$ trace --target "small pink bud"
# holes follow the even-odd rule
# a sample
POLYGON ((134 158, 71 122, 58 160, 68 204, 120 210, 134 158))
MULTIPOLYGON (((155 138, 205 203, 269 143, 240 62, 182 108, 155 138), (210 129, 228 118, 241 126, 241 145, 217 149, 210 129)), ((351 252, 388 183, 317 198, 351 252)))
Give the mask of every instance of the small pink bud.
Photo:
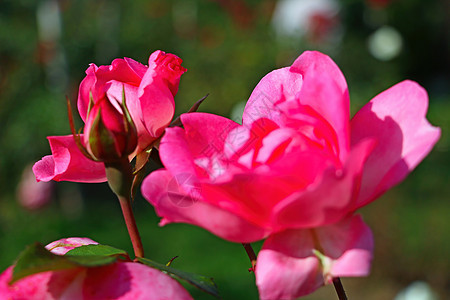
POLYGON ((88 153, 95 159, 104 162, 112 162, 117 161, 133 153, 137 145, 137 133, 136 128, 129 114, 125 104, 125 96, 121 104, 117 103, 118 107, 114 106, 110 99, 105 96, 94 103, 88 114, 84 131, 84 140, 88 153))

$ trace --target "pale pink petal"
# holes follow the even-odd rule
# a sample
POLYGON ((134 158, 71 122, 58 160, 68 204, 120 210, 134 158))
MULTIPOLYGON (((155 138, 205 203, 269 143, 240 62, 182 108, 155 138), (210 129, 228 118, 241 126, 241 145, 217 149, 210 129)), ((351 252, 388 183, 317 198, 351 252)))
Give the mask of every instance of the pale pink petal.
POLYGON ((269 232, 265 229, 257 226, 234 214, 210 204, 204 202, 199 198, 202 192, 202 186, 197 184, 192 187, 189 191, 185 191, 179 182, 186 180, 182 178, 173 177, 167 170, 159 170, 151 173, 143 182, 141 189, 144 196, 155 208, 158 215, 164 217, 160 224, 164 225, 168 223, 179 222, 187 223, 199 226, 227 240, 238 242, 252 242, 264 238, 269 232))
POLYGON ((371 152, 375 143, 373 140, 368 139, 363 141, 352 149, 346 164, 343 170, 337 170, 333 168, 329 168, 323 172, 322 177, 320 177, 305 190, 293 194, 274 207, 272 211, 272 222, 277 230, 281 230, 289 228, 309 228, 333 223, 338 221, 350 212, 353 206, 360 183, 361 176, 364 164, 368 156, 371 152))
POLYGON ((373 247, 373 237, 371 232, 360 216, 353 216, 338 223, 323 227, 311 229, 287 230, 270 236, 265 242, 262 249, 259 253, 256 265, 256 281, 260 294, 260 299, 292 299, 309 294, 324 284, 331 283, 333 277, 354 276, 365 276, 369 273, 373 247))
POLYGON ((302 87, 302 76, 300 73, 291 71, 290 67, 285 67, 271 72, 262 78, 253 91, 245 107, 243 115, 243 125, 248 126, 257 119, 264 117, 272 120, 277 123, 282 113, 273 105, 285 102, 286 101, 293 100, 302 87))
POLYGON ((324 265, 324 273, 326 277, 351 277, 367 276, 370 271, 374 243, 372 233, 369 227, 363 221, 360 215, 357 215, 332 225, 315 229, 317 238, 325 255, 329 259, 325 260, 330 264, 324 265))
POLYGON ((67 253, 69 251, 75 248, 86 245, 94 244, 98 244, 98 243, 88 238, 71 237, 69 238, 65 238, 52 242, 45 246, 46 249, 55 254, 59 255, 63 255, 67 253))
POLYGON ((105 169, 103 163, 95 162, 85 157, 77 147, 72 135, 66 136, 56 136, 48 137, 52 153, 52 156, 46 156, 41 160, 36 163, 33 167, 33 172, 35 173, 37 181, 48 181, 52 180, 59 181, 88 182, 102 182, 106 181, 105 169))
POLYGON ((314 246, 314 240, 309 230, 287 230, 269 237, 264 243, 263 247, 259 253, 257 258, 255 276, 256 274, 256 284, 259 291, 260 299, 294 299, 311 293, 324 284, 323 276, 320 267, 320 262, 313 252, 314 246))
POLYGON ((115 299, 120 300, 145 300, 192 299, 188 292, 176 281, 169 276, 156 269, 154 269, 139 263, 125 262, 99 268, 94 268, 88 269, 85 281, 83 287, 83 300, 115 299))
POLYGON ((368 137, 377 139, 377 145, 365 164, 361 187, 356 208, 363 206, 374 200, 390 188, 403 180, 431 150, 440 137, 440 129, 429 124, 426 118, 428 103, 428 97, 426 91, 416 83, 411 81, 403 81, 378 95, 360 110, 351 121, 351 141, 353 146, 361 140, 368 137))

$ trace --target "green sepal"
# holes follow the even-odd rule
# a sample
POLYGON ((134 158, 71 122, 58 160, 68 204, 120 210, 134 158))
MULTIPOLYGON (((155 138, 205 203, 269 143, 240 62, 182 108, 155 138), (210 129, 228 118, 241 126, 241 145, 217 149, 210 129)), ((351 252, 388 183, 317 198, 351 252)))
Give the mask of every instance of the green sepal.
POLYGON ((172 277, 183 280, 192 285, 207 293, 212 295, 219 299, 221 298, 218 293, 217 287, 212 278, 200 275, 190 273, 178 270, 167 266, 163 264, 158 263, 146 258, 142 258, 138 257, 137 260, 142 263, 153 268, 160 270, 165 272, 172 277))
POLYGON ((89 94, 89 102, 87 111, 86 115, 86 119, 87 119, 90 113, 90 112, 94 105, 94 101, 92 93, 92 91, 90 91, 89 94))
POLYGON ((99 108, 97 115, 96 115, 89 133, 89 144, 91 152, 95 158, 104 161, 108 160, 115 161, 123 155, 121 153, 117 153, 115 145, 115 140, 114 136, 106 127, 103 122, 101 115, 101 109, 99 108))
POLYGON ((137 130, 133 120, 129 111, 126 104, 126 101, 125 90, 123 86, 122 96, 122 99, 121 106, 123 114, 126 132, 128 133, 131 131, 129 130, 134 131, 134 133, 137 137, 137 130))

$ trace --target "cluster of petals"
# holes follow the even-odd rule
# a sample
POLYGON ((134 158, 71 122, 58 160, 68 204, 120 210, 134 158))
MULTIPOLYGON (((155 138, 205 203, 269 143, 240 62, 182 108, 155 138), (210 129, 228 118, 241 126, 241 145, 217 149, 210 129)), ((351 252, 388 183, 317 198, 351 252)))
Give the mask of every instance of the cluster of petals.
POLYGON ((190 223, 204 228, 226 240, 247 243, 267 238, 258 256, 256 267, 256 279, 261 299, 292 299, 312 292, 335 277, 346 276, 364 276, 369 272, 373 249, 373 238, 369 228, 355 211, 373 201, 390 188, 402 181, 430 151, 439 138, 441 130, 430 125, 426 118, 428 99, 426 91, 415 82, 403 81, 376 96, 350 119, 349 94, 345 78, 335 63, 327 56, 318 52, 305 52, 289 67, 272 71, 261 80, 252 93, 244 111, 242 125, 223 117, 205 113, 190 113, 181 116, 184 128, 168 128, 160 144, 160 155, 165 168, 152 173, 143 181, 142 193, 162 218, 161 224, 176 222, 190 223))
MULTIPOLYGON (((174 97, 178 90, 180 76, 187 70, 181 66, 182 60, 175 55, 158 50, 151 54, 147 66, 129 58, 116 59, 108 66, 97 66, 92 63, 86 71, 86 76, 80 84, 77 104, 79 115, 86 125, 84 134, 80 134, 80 141, 86 145, 89 139, 88 132, 98 112, 101 108, 104 121, 117 139, 117 143, 126 144, 127 139, 121 116, 123 112, 121 105, 124 92, 127 106, 137 132, 137 147, 127 151, 136 154, 145 150, 157 139, 161 136, 165 128, 173 118, 175 105, 174 97)), ((52 154, 44 157, 34 165, 33 170, 38 181, 49 181, 102 182, 106 181, 104 163, 88 159, 79 149, 72 135, 48 137, 52 154)), ((116 145, 120 153, 126 150, 126 146, 116 145)))
MULTIPOLYGON (((0 276, 0 291, 1 299, 16 300, 28 300, 77 299, 83 300, 106 299, 128 300, 151 299, 155 300, 170 299, 192 299, 188 292, 176 281, 169 276, 157 270, 138 263, 130 262, 118 262, 111 265, 91 268, 85 268, 81 267, 72 269, 43 272, 28 276, 10 285, 13 270, 13 266, 6 269, 0 276)), ((97 243, 87 238, 66 238, 48 244, 46 248, 54 254, 63 255, 77 247, 97 243)))

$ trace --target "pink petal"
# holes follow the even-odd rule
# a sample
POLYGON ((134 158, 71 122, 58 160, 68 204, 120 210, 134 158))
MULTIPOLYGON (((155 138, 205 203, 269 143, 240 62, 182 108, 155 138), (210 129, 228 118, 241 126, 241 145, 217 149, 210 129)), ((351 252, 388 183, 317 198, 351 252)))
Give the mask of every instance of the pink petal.
POLYGON ((278 204, 272 211, 272 221, 277 231, 289 228, 307 228, 325 225, 336 222, 348 214, 350 210, 353 206, 358 189, 364 164, 367 158, 374 146, 374 140, 368 140, 363 141, 352 149, 346 164, 343 170, 338 170, 331 168, 324 171, 321 178, 319 178, 306 189, 293 194, 278 204))
POLYGON ((313 255, 314 241, 309 230, 288 230, 271 236, 265 241, 262 249, 258 254, 255 273, 256 277, 256 284, 258 288, 261 299, 294 299, 311 293, 324 284, 323 276, 320 267, 319 259, 313 255))
POLYGON ((84 122, 86 121, 87 113, 89 105, 90 99, 90 94, 97 80, 95 73, 98 69, 98 68, 95 64, 91 64, 86 71, 86 76, 80 84, 79 88, 79 92, 78 96, 77 105, 80 116, 84 122))
POLYGON ((293 71, 288 67, 275 70, 264 76, 253 91, 245 107, 243 115, 243 125, 248 126, 256 120, 262 117, 268 118, 276 122, 279 119, 281 112, 274 107, 274 105, 286 101, 293 100, 302 87, 302 76, 300 73, 293 71))
POLYGON ((175 108, 175 105, 172 93, 165 82, 155 76, 149 68, 149 70, 144 77, 139 88, 138 93, 142 114, 140 118, 143 123, 146 127, 150 135, 154 137, 159 137, 162 133, 165 127, 169 124, 173 117, 175 108))
MULTIPOLYGON (((114 81, 124 85, 134 86, 137 87, 140 83, 143 76, 147 68, 143 65, 129 58, 122 59, 114 59, 111 65, 98 67, 93 63, 86 71, 87 76, 83 80, 80 85, 78 100, 78 107, 81 118, 85 121, 88 107, 89 105, 89 95, 91 91, 95 99, 99 99, 102 98, 108 87, 107 82, 114 81)), ((120 101, 122 99, 121 92, 115 96, 120 101)))
POLYGON ((176 174, 191 174, 195 178, 198 176, 195 167, 193 154, 189 150, 189 143, 186 137, 185 132, 182 128, 178 127, 171 128, 167 128, 163 137, 160 144, 160 156, 161 160, 166 167, 171 173, 176 174))
POLYGON ((319 242, 325 255, 329 258, 329 265, 325 266, 325 276, 332 277, 354 277, 367 276, 370 271, 374 243, 372 233, 369 227, 363 221, 360 215, 356 215, 339 223, 324 227, 317 228, 315 231, 319 242))
POLYGON ((185 129, 178 128, 168 128, 160 143, 160 152, 161 160, 169 171, 173 174, 192 174, 193 178, 199 177, 201 175, 205 176, 204 171, 200 171, 200 168, 196 165, 195 160, 202 157, 213 157, 222 153, 224 147, 224 143, 229 131, 239 126, 238 124, 226 118, 210 114, 202 113, 190 113, 181 115, 182 122, 185 129))
MULTIPOLYGON (((316 60, 311 59, 316 64, 309 65, 307 70, 304 70, 303 85, 301 90, 298 95, 299 102, 303 105, 309 106, 323 118, 325 122, 329 123, 334 130, 335 136, 333 141, 337 140, 337 145, 334 146, 336 155, 343 162, 345 161, 350 147, 349 124, 349 97, 347 87, 345 81, 342 76, 338 76, 337 79, 343 78, 344 82, 340 84, 333 75, 339 70, 332 60, 327 56, 317 53, 315 54, 316 60)), ((298 58, 299 63, 303 62, 298 58)), ((295 62, 293 66, 297 66, 295 62)))
POLYGON ((331 283, 332 277, 351 276, 364 276, 369 273, 373 247, 373 237, 369 228, 365 225, 360 216, 354 216, 332 225, 312 229, 294 230, 287 230, 270 236, 265 242, 262 249, 259 253, 256 266, 256 281, 260 294, 260 299, 293 299, 311 293, 324 284, 331 283))
POLYGON ((351 121, 351 133, 352 145, 356 144, 361 140, 369 137, 377 139, 377 145, 365 164, 360 193, 355 209, 365 205, 374 200, 387 190, 403 180, 431 150, 440 137, 440 129, 429 124, 425 116, 427 111, 428 99, 426 91, 416 83, 411 81, 403 81, 378 95, 360 110, 351 121))
MULTIPOLYGON (((81 152, 76 145, 72 135, 67 136, 52 136, 48 138, 52 152, 52 156, 45 156, 33 166, 33 172, 35 173, 37 181, 48 181, 52 180, 59 181, 88 182, 94 183, 97 182, 106 182, 106 176, 103 163, 94 162, 85 157, 81 152)), ((83 138, 81 135, 81 141, 83 138)))
MULTIPOLYGON (((16 282, 12 285, 8 285, 12 277, 12 271, 13 267, 8 267, 0 276, 0 294, 2 299, 15 300, 42 300, 65 299, 64 294, 69 286, 70 287, 74 280, 82 274, 82 269, 76 269, 57 271, 51 271, 39 273, 26 277, 16 282)), ((71 299, 80 299, 79 297, 77 298, 68 298, 71 299)))
POLYGON ((103 267, 88 269, 83 287, 83 300, 106 299, 131 300, 141 300, 192 299, 188 292, 176 281, 166 274, 162 272, 139 263, 125 262, 103 267))
POLYGON ((149 57, 149 68, 143 77, 138 90, 138 95, 142 112, 141 119, 152 137, 159 137, 162 133, 165 127, 169 124, 173 117, 175 105, 174 100, 174 96, 178 90, 180 76, 187 70, 181 66, 181 59, 172 54, 167 54, 161 51, 156 51, 149 57))
POLYGON ((52 242, 45 246, 45 248, 55 254, 59 255, 63 255, 67 253, 69 251, 75 248, 85 245, 94 244, 98 244, 98 243, 88 238, 71 237, 69 238, 65 238, 52 242))
POLYGON ((228 180, 221 180, 205 182, 201 186, 201 194, 205 202, 206 202, 234 214, 239 217, 268 231, 272 231, 274 226, 270 218, 272 209, 279 201, 295 191, 295 185, 289 181, 289 175, 283 174, 274 174, 264 168, 257 172, 236 173, 228 176, 228 180))
POLYGON ((238 242, 249 242, 258 240, 264 238, 269 233, 264 229, 257 226, 234 214, 215 206, 202 201, 199 197, 202 192, 202 185, 195 184, 191 190, 187 191, 179 183, 185 179, 173 177, 168 171, 163 170, 159 170, 151 173, 143 182, 141 189, 144 196, 155 208, 158 215, 163 217, 161 224, 164 225, 168 223, 180 222, 187 223, 199 226, 227 240, 238 242))
POLYGON ((227 118, 212 114, 204 113, 188 113, 180 115, 185 131, 186 139, 188 142, 190 151, 196 156, 206 156, 210 157, 218 153, 222 153, 224 150, 224 144, 230 132, 231 131, 239 126, 239 124, 227 118))
POLYGON ((344 160, 349 147, 349 100, 347 84, 343 75, 335 63, 327 56, 318 52, 312 51, 306 51, 295 61, 291 67, 273 71, 265 76, 258 84, 252 93, 245 108, 243 118, 243 124, 248 125, 255 120, 261 117, 265 117, 279 123, 285 113, 282 109, 277 107, 284 102, 294 100, 298 98, 301 104, 310 106, 332 125, 339 139, 340 156, 342 161, 344 160))

